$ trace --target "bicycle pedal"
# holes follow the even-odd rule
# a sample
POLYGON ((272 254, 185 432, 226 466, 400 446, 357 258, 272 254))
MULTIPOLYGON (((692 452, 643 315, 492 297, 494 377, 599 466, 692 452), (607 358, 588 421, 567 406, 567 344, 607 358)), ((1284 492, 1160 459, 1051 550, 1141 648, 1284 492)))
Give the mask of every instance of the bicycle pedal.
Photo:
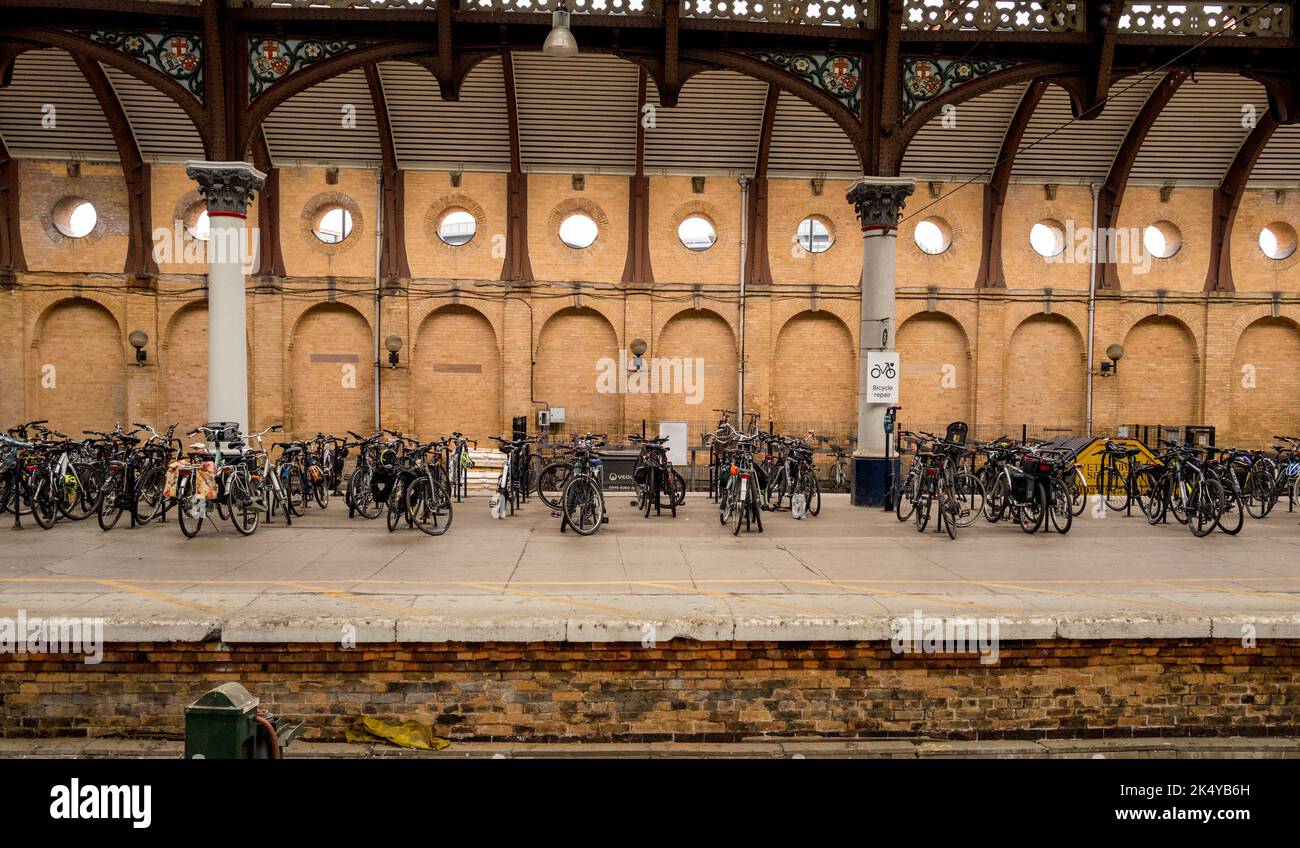
POLYGON ((602 516, 601 523, 604 524, 608 524, 609 522, 609 517, 607 516, 602 516))

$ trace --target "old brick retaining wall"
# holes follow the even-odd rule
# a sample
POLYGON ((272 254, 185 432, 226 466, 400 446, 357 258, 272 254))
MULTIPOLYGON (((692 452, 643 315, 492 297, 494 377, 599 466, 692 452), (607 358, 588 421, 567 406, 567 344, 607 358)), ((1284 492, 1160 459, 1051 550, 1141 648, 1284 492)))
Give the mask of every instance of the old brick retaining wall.
POLYGON ((71 657, 6 656, 0 664, 0 736, 108 735, 181 735, 184 705, 220 681, 239 680, 275 713, 304 719, 307 738, 336 740, 360 713, 435 723, 439 732, 453 739, 636 741, 674 740, 729 741, 761 734, 848 736, 930 736, 957 739, 1300 734, 1300 640, 1263 641, 1251 649, 1234 640, 1056 640, 1004 642, 998 665, 981 665, 975 657, 894 655, 888 643, 696 642, 678 639, 651 650, 628 644, 402 644, 345 649, 324 645, 115 644, 107 647, 102 664, 88 666, 71 657))

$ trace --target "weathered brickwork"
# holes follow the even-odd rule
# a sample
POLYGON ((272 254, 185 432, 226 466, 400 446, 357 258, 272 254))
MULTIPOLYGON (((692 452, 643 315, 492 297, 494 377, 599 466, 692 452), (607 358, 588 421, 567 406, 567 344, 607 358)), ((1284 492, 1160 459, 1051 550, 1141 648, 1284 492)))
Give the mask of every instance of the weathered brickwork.
POLYGON ((1150 640, 1012 642, 1002 644, 999 663, 983 666, 975 657, 894 655, 888 643, 669 642, 652 649, 623 644, 406 644, 345 649, 319 645, 128 644, 107 645, 103 663, 91 667, 68 657, 4 657, 0 665, 0 736, 107 735, 181 736, 184 706, 213 685, 237 679, 277 714, 305 721, 305 738, 337 740, 359 715, 428 722, 452 740, 733 741, 754 735, 913 736, 959 739, 1190 736, 1293 736, 1300 732, 1300 643, 1269 640, 1247 650, 1236 640, 1150 640))
MULTIPOLYGON (((626 176, 586 175, 580 191, 568 174, 529 174, 528 215, 532 285, 500 283, 508 227, 504 175, 466 172, 455 187, 445 172, 405 174, 407 252, 414 278, 385 292, 378 335, 403 339, 398 368, 380 367, 384 425, 433 438, 456 428, 479 438, 506 429, 512 417, 559 405, 574 419, 617 432, 664 420, 704 422, 737 402, 740 187, 732 177, 709 176, 698 193, 688 177, 650 177, 650 248, 655 285, 621 284, 627 254, 629 187, 626 176), (609 394, 598 391, 599 359, 616 357, 636 338, 648 342, 647 357, 705 357, 705 392, 699 405, 680 395, 609 394), (558 223, 571 212, 589 214, 602 229, 592 249, 574 250, 559 242, 558 223), (693 213, 709 218, 719 239, 708 251, 690 252, 677 239, 676 225, 693 213), (437 239, 437 224, 450 208, 474 215, 476 235, 460 248, 437 239)), ((124 279, 126 196, 117 167, 83 162, 77 177, 61 162, 23 161, 21 216, 28 265, 13 290, 0 290, 0 422, 45 417, 75 431, 139 418, 191 426, 206 417, 205 264, 183 261, 193 239, 184 234, 155 282, 124 279), (87 239, 68 239, 52 227, 53 206, 65 196, 84 196, 98 207, 100 224, 87 239), (138 368, 126 335, 147 331, 146 362, 138 368)), ((1029 246, 1030 227, 1048 220, 1076 233, 1069 254, 1092 219, 1092 194, 1086 186, 1011 185, 1002 223, 1006 289, 972 289, 980 254, 981 196, 977 186, 942 197, 956 186, 921 184, 909 200, 898 235, 897 345, 903 354, 902 421, 929 428, 962 418, 986 435, 1087 425, 1088 262, 1047 262, 1029 246), (927 255, 914 243, 915 226, 928 217, 944 224, 952 245, 940 255, 927 255)), ((1261 226, 1300 219, 1296 193, 1246 192, 1230 243, 1236 291, 1204 294, 1210 202, 1208 188, 1178 188, 1162 200, 1160 190, 1134 186, 1125 195, 1119 225, 1130 229, 1165 220, 1177 227, 1182 245, 1170 259, 1152 259, 1144 274, 1132 262, 1119 266, 1121 289, 1098 292, 1093 339, 1094 374, 1113 343, 1126 348, 1117 376, 1091 378, 1095 429, 1127 424, 1213 424, 1220 444, 1263 445, 1274 432, 1300 432, 1295 363, 1300 343, 1300 255, 1268 260, 1257 245, 1261 226)), ((375 172, 344 167, 331 184, 324 168, 284 168, 281 173, 281 233, 286 279, 250 279, 248 300, 250 405, 255 426, 282 423, 298 434, 374 426, 375 172), (340 245, 325 245, 311 233, 314 214, 330 203, 350 209, 354 232, 340 245)), ((851 430, 855 415, 861 257, 858 223, 844 197, 845 182, 774 179, 769 182, 767 242, 773 285, 749 288, 745 324, 746 405, 785 426, 851 430), (804 253, 793 240, 799 222, 812 215, 827 223, 835 241, 825 253, 804 253)), ((155 232, 183 232, 198 196, 181 166, 153 167, 152 209, 155 232)))

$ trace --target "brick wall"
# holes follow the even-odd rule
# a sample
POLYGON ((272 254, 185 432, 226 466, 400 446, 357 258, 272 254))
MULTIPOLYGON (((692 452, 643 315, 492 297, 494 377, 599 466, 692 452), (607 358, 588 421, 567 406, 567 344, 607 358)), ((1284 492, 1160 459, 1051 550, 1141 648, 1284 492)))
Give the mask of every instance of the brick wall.
POLYGON ((626 644, 405 644, 342 649, 322 645, 109 644, 102 664, 85 667, 77 657, 0 657, 0 736, 183 734, 183 707, 218 683, 237 679, 276 714, 306 721, 305 738, 339 740, 357 715, 427 722, 452 740, 732 741, 755 735, 910 736, 963 739, 1165 736, 1293 736, 1300 732, 1300 643, 1269 640, 1247 650, 1236 640, 1146 640, 1010 642, 1002 645, 998 665, 982 665, 973 657, 894 655, 888 643, 670 642, 649 650, 626 644))
MULTIPOLYGON (((624 287, 629 180, 622 176, 588 175, 580 192, 566 173, 529 175, 529 238, 535 284, 509 290, 497 280, 504 252, 505 200, 502 174, 466 173, 456 188, 444 172, 406 174, 407 251, 416 280, 384 298, 381 334, 403 337, 402 367, 383 370, 384 424, 430 438, 454 429, 494 432, 546 401, 616 430, 638 428, 642 419, 709 419, 714 407, 734 405, 740 188, 732 178, 708 177, 700 194, 684 176, 650 178, 650 242, 655 286, 624 287), (680 399, 596 393, 596 362, 639 338, 682 356, 698 348, 706 358, 706 392, 723 391, 723 399, 687 406, 680 399), (557 222, 570 211, 588 212, 602 227, 594 248, 579 252, 559 244, 557 222), (708 216, 719 233, 713 249, 696 253, 680 245, 675 226, 690 213, 708 216), (469 244, 455 248, 436 239, 436 224, 450 207, 475 214, 477 230, 469 244), (466 372, 433 371, 434 365, 469 365, 482 360, 479 376, 466 372), (702 323, 669 323, 686 309, 702 323), (458 313, 434 312, 459 303, 458 313)), ((18 277, 18 289, 0 293, 1 422, 74 411, 74 428, 138 416, 191 426, 206 417, 203 263, 165 262, 152 288, 123 279, 126 198, 118 167, 82 162, 81 177, 68 177, 66 163, 23 161, 22 227, 31 271, 18 277), (50 225, 54 202, 75 193, 97 204, 101 225, 85 240, 63 238, 50 225), (136 369, 125 335, 136 328, 149 332, 147 367, 136 369), (41 388, 40 366, 56 359, 57 388, 41 388), (76 367, 89 356, 107 364, 86 375, 76 367)), ((1084 424, 1088 263, 1048 263, 1029 247, 1029 228, 1043 219, 1081 227, 1091 222, 1092 194, 1082 186, 1013 185, 1004 212, 1003 247, 1008 289, 971 291, 979 254, 979 187, 958 192, 921 211, 933 198, 923 183, 909 200, 898 240, 898 345, 904 351, 903 420, 938 424, 963 416, 981 432, 1018 431, 1021 424, 1084 424), (923 254, 911 238, 917 220, 938 216, 951 228, 952 246, 938 257, 923 254), (954 365, 955 388, 941 387, 946 364, 954 365)), ((1128 350, 1117 379, 1093 378, 1095 423, 1102 428, 1122 423, 1215 424, 1223 442, 1260 446, 1275 432, 1300 432, 1300 414, 1290 402, 1300 321, 1300 252, 1282 261, 1267 259, 1257 245, 1260 226, 1300 216, 1296 193, 1246 192, 1231 244, 1237 292, 1204 295, 1209 192, 1179 187, 1163 202, 1157 190, 1132 186, 1125 197, 1121 227, 1168 219, 1181 230, 1182 248, 1144 275, 1122 266, 1120 292, 1101 292, 1096 309, 1095 359, 1116 342, 1128 350), (1256 389, 1242 385, 1244 365, 1254 365, 1256 389)), ((374 171, 344 168, 331 186, 323 168, 284 168, 281 231, 289 278, 249 281, 250 409, 258 426, 281 422, 302 434, 373 423, 374 171), (343 245, 323 246, 310 232, 311 212, 327 201, 351 204, 354 232, 343 245), (357 389, 342 389, 341 363, 311 363, 312 352, 356 354, 357 389), (333 301, 330 321, 308 308, 333 301)), ((861 240, 841 182, 829 181, 817 196, 808 180, 772 179, 769 186, 768 239, 774 286, 751 290, 747 308, 747 407, 800 425, 809 416, 853 418, 861 240), (792 249, 796 225, 811 214, 825 220, 836 237, 831 250, 815 255, 792 249)), ((159 165, 153 169, 153 226, 167 229, 195 202, 195 188, 180 166, 159 165)))

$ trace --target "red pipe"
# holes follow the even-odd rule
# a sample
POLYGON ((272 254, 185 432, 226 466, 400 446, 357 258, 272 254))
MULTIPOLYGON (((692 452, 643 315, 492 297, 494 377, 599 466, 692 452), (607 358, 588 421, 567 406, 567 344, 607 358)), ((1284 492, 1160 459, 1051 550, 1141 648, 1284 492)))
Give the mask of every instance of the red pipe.
POLYGON ((282 753, 280 741, 274 728, 268 720, 263 716, 259 714, 254 716, 255 721, 264 726, 271 740, 271 759, 282 759, 282 753))

